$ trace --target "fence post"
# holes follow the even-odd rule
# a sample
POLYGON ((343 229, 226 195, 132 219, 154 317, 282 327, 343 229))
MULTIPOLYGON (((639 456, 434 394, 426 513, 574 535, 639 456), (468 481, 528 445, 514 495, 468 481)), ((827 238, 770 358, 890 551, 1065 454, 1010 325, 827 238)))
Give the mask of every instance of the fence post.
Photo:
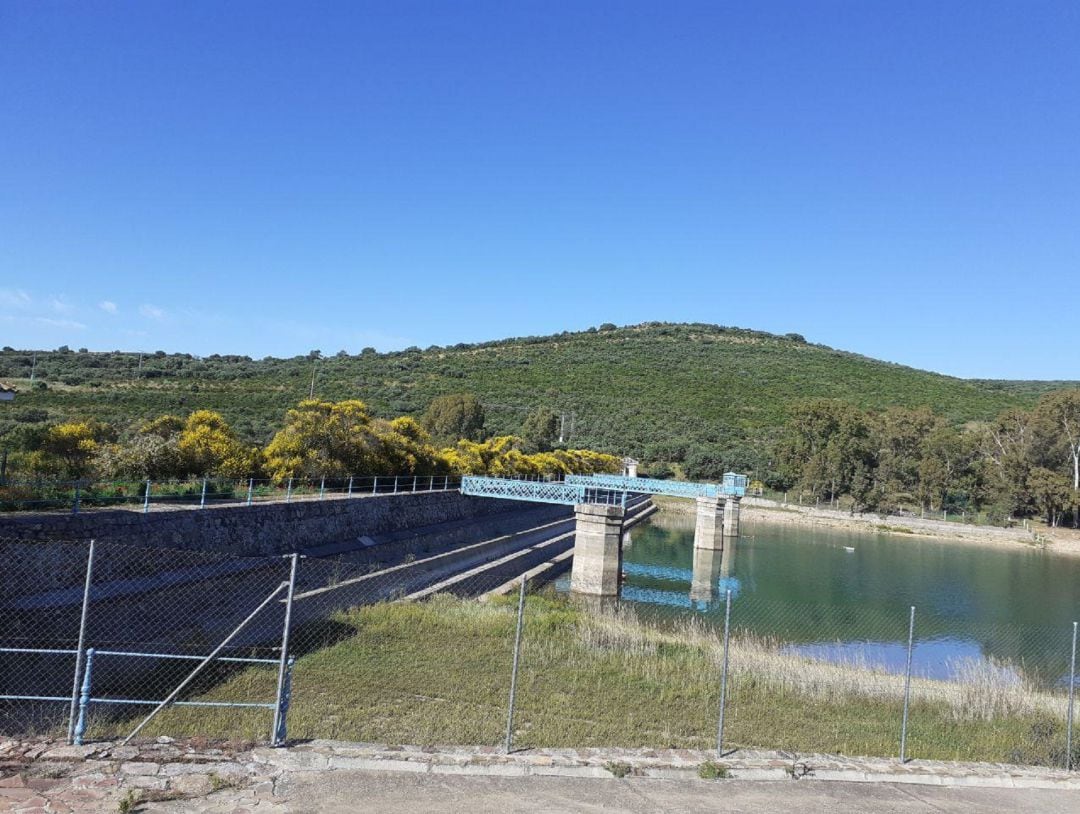
POLYGON ((395 475, 394 478, 393 493, 396 494, 398 493, 398 476, 395 475))
POLYGON ((520 649, 527 578, 523 575, 520 587, 517 614, 517 619, 514 648, 509 702, 506 733, 505 738, 505 752, 509 754, 512 748, 513 730, 513 723, 515 707, 517 679, 519 667, 520 649))
POLYGON ((373 484, 372 495, 377 494, 378 490, 378 477, 374 476, 373 480, 373 484))
POLYGON ((1066 770, 1072 770, 1072 739, 1074 715, 1075 682, 1076 668, 1077 632, 1078 623, 1074 621, 1073 625, 1070 669, 1069 692, 1066 738, 1066 770))
POLYGON ((85 671, 84 673, 78 709, 78 718, 73 733, 73 745, 82 745, 87 725, 86 718, 91 696, 92 674, 94 656, 95 650, 91 647, 86 653, 85 671))
POLYGON ((289 503, 291 502, 292 491, 293 485, 293 476, 289 476, 287 483, 287 487, 286 502, 289 503))
POLYGON ((152 487, 152 483, 150 479, 147 479, 144 499, 144 503, 143 512, 148 513, 149 511, 151 491, 152 487))
POLYGON ((291 693, 291 682, 287 680, 290 672, 289 644, 291 629, 291 618, 299 555, 295 552, 291 556, 290 572, 284 617, 274 719, 271 734, 271 746, 277 746, 284 742, 286 729, 285 718, 289 702, 288 697, 291 693))
POLYGON ((412 487, 412 492, 416 492, 417 488, 417 480, 418 476, 414 475, 412 487))
POLYGON ((200 504, 199 508, 204 510, 205 506, 207 487, 207 479, 205 476, 202 481, 200 504))
POLYGON ((283 745, 287 739, 287 713, 291 704, 292 686, 292 675, 296 658, 290 657, 286 663, 285 676, 282 690, 279 694, 279 698, 275 713, 277 724, 271 744, 273 746, 283 745))
POLYGON ((910 606, 909 631, 906 662, 904 696, 900 750, 899 758, 901 763, 906 762, 906 742, 910 701, 910 691, 912 664, 913 640, 915 613, 915 606, 910 606))
POLYGON ((72 513, 78 515, 80 503, 80 489, 81 481, 76 480, 73 500, 72 513))
POLYGON ((253 502, 253 487, 254 479, 249 477, 248 491, 247 492, 246 505, 251 506, 253 502))
POLYGON ((353 489, 353 477, 354 476, 350 475, 348 483, 348 496, 352 497, 353 489))
POLYGON ((69 743, 73 743, 75 727, 75 718, 78 701, 84 654, 85 634, 87 621, 95 551, 95 541, 91 539, 89 545, 85 578, 77 648, 68 726, 67 738, 69 743))
POLYGON ((717 741, 717 749, 718 755, 722 756, 723 750, 723 741, 726 706, 726 699, 729 657, 731 592, 729 588, 726 592, 722 667, 720 704, 717 741))

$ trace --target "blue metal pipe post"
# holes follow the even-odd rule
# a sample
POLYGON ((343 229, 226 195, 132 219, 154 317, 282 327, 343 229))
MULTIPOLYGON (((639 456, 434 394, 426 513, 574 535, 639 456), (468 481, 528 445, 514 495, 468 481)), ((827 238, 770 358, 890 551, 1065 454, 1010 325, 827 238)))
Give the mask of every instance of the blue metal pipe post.
POLYGON ((78 717, 73 734, 74 745, 82 745, 87 725, 87 712, 91 696, 93 662, 95 652, 93 648, 87 650, 85 667, 78 710, 78 717))

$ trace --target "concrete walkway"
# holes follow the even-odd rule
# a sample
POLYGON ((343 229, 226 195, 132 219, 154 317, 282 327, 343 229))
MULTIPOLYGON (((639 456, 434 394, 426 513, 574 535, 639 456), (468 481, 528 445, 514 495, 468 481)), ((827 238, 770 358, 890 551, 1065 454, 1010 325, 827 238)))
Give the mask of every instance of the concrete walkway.
POLYGON ((845 783, 806 780, 761 782, 652 780, 643 778, 605 779, 546 777, 471 777, 348 770, 288 774, 271 798, 234 791, 219 792, 198 800, 152 803, 140 809, 145 812, 219 814, 278 812, 325 814, 376 812, 383 814, 463 814, 506 814, 510 812, 622 812, 638 814, 713 812, 814 812, 818 814, 861 814, 866 811, 902 814, 940 814, 950 812, 977 814, 1035 811, 1045 814, 1075 814, 1080 808, 1080 793, 1072 791, 922 787, 889 784, 845 783))
POLYGON ((176 741, 166 738, 135 744, 99 743, 76 747, 45 741, 0 741, 0 812, 31 814, 132 811, 229 813, 274 812, 431 812, 663 811, 974 812, 1039 811, 1048 814, 1080 811, 1080 774, 1047 768, 917 761, 902 765, 896 761, 768 752, 741 751, 718 759, 715 752, 687 750, 609 749, 537 749, 505 754, 495 747, 453 747, 435 748, 315 741, 278 749, 198 740, 176 741))

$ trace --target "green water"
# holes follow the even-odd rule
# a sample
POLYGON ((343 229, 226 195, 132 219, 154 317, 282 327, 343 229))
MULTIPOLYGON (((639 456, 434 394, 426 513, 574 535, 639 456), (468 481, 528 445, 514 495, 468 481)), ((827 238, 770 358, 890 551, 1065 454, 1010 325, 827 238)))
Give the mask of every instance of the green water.
POLYGON ((993 662, 1008 674, 1023 674, 1043 685, 1059 685, 1068 678, 1073 621, 1080 618, 1080 560, 1026 547, 988 547, 902 535, 867 534, 831 529, 744 522, 740 539, 728 542, 722 555, 694 550, 692 517, 659 515, 631 532, 632 543, 624 548, 622 602, 631 604, 641 616, 663 621, 693 615, 712 626, 723 627, 726 593, 732 591, 732 628, 771 637, 793 651, 831 660, 860 660, 901 672, 906 662, 910 606, 915 606, 914 673, 941 678, 953 677, 970 661, 993 662))

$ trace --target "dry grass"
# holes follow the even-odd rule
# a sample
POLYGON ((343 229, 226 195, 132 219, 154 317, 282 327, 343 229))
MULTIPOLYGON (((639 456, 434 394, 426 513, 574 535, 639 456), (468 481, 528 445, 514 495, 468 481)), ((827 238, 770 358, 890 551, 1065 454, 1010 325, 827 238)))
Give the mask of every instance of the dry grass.
MULTIPOLYGON (((331 738, 388 743, 445 744, 500 744, 506 720, 515 608, 509 600, 480 603, 442 596, 425 603, 387 603, 337 615, 334 637, 317 642, 306 632, 309 650, 297 661, 288 729, 293 738, 331 738)), ((716 744, 722 638, 693 620, 669 631, 640 624, 629 610, 591 614, 555 596, 531 596, 528 601, 518 684, 515 744, 519 746, 599 746, 712 748, 716 744)), ((863 663, 834 664, 783 652, 779 643, 741 635, 731 641, 726 744, 793 751, 892 756, 898 751, 904 678, 863 663)), ((1020 682, 1006 666, 970 664, 957 682, 914 681, 909 753, 922 758, 1044 762, 1057 759, 1062 701, 1020 682)), ((270 713, 186 707, 167 710, 146 734, 195 735, 266 738, 270 713)), ((261 700, 273 696, 273 671, 241 671, 205 693, 212 699, 261 700)), ((95 737, 123 729, 124 722, 98 722, 95 737)))
MULTIPOLYGON (((729 654, 731 676, 744 676, 782 693, 796 693, 817 701, 863 698, 903 698, 904 678, 856 655, 840 661, 826 661, 784 652, 782 642, 746 633, 731 638, 729 654)), ((1012 667, 995 660, 963 659, 952 664, 953 681, 912 678, 911 699, 945 705, 957 721, 991 721, 995 719, 1043 714, 1065 716, 1067 698, 1040 690, 1012 667)), ((723 635, 694 616, 679 622, 671 633, 641 625, 631 610, 623 609, 581 617, 576 626, 579 640, 585 648, 618 651, 628 661, 643 655, 655 655, 662 644, 681 644, 700 650, 719 671, 723 657, 723 635)))

